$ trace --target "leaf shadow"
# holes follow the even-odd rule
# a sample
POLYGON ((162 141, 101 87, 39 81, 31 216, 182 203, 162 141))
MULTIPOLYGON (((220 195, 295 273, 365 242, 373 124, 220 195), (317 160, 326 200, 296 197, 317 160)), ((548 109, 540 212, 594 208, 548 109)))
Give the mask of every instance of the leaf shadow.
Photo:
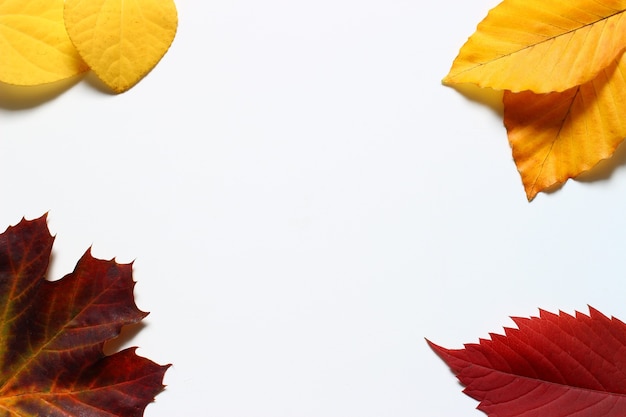
POLYGON ((52 100, 56 98, 79 82, 85 76, 81 74, 59 81, 33 86, 21 86, 8 84, 0 82, 0 107, 6 110, 15 111, 30 109, 52 100))
POLYGON ((85 75, 84 80, 88 85, 96 90, 101 93, 107 94, 113 96, 118 95, 114 91, 103 82, 93 71, 90 71, 85 75))
POLYGON ((610 179, 617 169, 626 165, 626 147, 623 141, 616 149, 612 156, 599 162, 589 170, 578 175, 575 180, 582 183, 587 183, 599 181, 605 181, 610 179))
POLYGON ((546 188, 541 190, 536 196, 529 200, 529 204, 531 202, 541 194, 550 195, 554 194, 560 190, 565 186, 566 182, 565 180, 565 182, 551 185, 546 188))
POLYGON ((482 88, 470 83, 453 85, 449 87, 455 90, 468 100, 481 104, 489 108, 497 115, 503 119, 504 113, 503 96, 504 92, 500 90, 496 90, 489 88, 482 88))
POLYGON ((116 338, 106 341, 104 347, 104 351, 105 355, 110 355, 120 351, 143 329, 148 325, 143 322, 139 322, 122 327, 120 334, 116 338))

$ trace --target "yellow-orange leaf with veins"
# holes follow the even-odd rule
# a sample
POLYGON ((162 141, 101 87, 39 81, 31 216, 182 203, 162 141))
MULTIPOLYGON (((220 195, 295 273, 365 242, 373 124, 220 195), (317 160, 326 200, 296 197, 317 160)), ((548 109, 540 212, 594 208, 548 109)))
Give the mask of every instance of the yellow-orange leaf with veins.
POLYGON ((565 90, 592 80, 601 71, 619 57, 626 47, 626 0, 505 0, 491 11, 461 49, 449 73, 444 79, 445 84, 473 83, 479 86, 516 92, 527 90, 540 93, 565 90))
POLYGON ((531 92, 514 93, 504 92, 504 120, 516 165, 521 175, 528 199, 532 200, 537 193, 574 177, 591 168, 603 159, 609 158, 626 136, 626 58, 622 58, 601 72, 594 80, 565 91, 539 95, 531 92))
POLYGON ((159 61, 169 48, 174 38, 177 27, 177 12, 173 0, 65 0, 65 25, 71 39, 82 57, 101 80, 116 92, 120 93, 127 90, 143 78, 159 61))
POLYGON ((37 85, 56 81, 76 75, 88 69, 71 42, 65 29, 63 17, 64 0, 2 0, 0 6, 0 82, 18 85, 37 85))

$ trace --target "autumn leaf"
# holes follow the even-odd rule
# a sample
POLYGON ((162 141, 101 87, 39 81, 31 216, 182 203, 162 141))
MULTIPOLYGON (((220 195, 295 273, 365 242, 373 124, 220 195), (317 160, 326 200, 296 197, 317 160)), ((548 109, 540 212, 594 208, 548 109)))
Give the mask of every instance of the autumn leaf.
POLYGON ((539 191, 547 189, 592 168, 601 160, 611 157, 617 147, 626 136, 626 58, 622 57, 619 61, 604 70, 592 81, 565 91, 539 95, 531 92, 513 93, 506 91, 504 95, 504 120, 515 162, 519 171, 529 200, 533 199, 539 191))
POLYGON ((623 57, 626 46, 626 0, 505 0, 491 10, 462 48, 444 80, 445 84, 473 83, 481 87, 504 90, 504 121, 514 160, 521 177, 528 200, 532 201, 539 192, 549 190, 593 168, 601 160, 610 158, 626 135, 626 103, 625 80, 626 62, 623 57))
POLYGON ((626 324, 615 318, 608 318, 598 311, 590 307, 590 315, 578 313, 573 316, 561 312, 557 315, 541 310, 539 317, 513 319, 518 328, 505 328, 505 335, 491 334, 489 339, 481 339, 478 344, 468 344, 462 349, 454 350, 443 348, 428 341, 430 346, 450 368, 465 387, 464 392, 481 403, 477 407, 491 417, 537 417, 541 416, 558 417, 622 417, 626 408, 626 324))
POLYGON ((173 0, 136 0, 131 2, 120 0, 3 0, 0 4, 0 82, 24 86, 44 84, 71 77, 91 69, 116 92, 126 91, 147 74, 158 62, 168 49, 175 35, 177 26, 177 12, 173 0))
POLYGON ((119 335, 122 326, 141 321, 147 314, 137 309, 133 297, 132 265, 94 259, 89 251, 81 258, 73 272, 56 282, 44 279, 49 261, 53 242, 44 217, 31 221, 22 220, 17 226, 9 227, 0 237, 0 364, 0 415, 31 417, 39 416, 56 417, 86 416, 101 417, 141 417, 144 409, 163 388, 162 379, 168 366, 160 366, 147 359, 137 356, 134 347, 108 356, 103 353, 104 343, 119 335))
POLYGON ((504 0, 490 12, 460 51, 444 81, 448 84, 473 83, 479 86, 516 92, 528 90, 538 93, 545 93, 565 90, 592 80, 601 71, 619 57, 626 47, 626 0, 504 0))
POLYGON ((18 85, 35 85, 53 82, 76 75, 88 69, 71 42, 65 29, 63 16, 64 0, 5 0, 0 2, 0 54, 2 58, 0 62, 0 82, 18 85))
POLYGON ((173 0, 137 0, 133 1, 115 0, 66 0, 64 13, 66 29, 73 43, 82 57, 101 80, 117 93, 125 92, 143 78, 159 61, 167 51, 174 38, 177 27, 177 12, 173 0))

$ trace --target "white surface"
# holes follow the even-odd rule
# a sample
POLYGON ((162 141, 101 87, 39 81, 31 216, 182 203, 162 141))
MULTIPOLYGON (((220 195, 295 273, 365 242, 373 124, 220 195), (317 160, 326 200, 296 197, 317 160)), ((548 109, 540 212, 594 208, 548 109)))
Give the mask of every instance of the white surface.
POLYGON ((498 113, 440 85, 458 49, 497 0, 425 2, 403 0, 223 1, 178 0, 180 30, 169 53, 146 79, 124 95, 107 95, 89 77, 39 103, 0 99, 0 177, 2 181, 1 228, 49 211, 49 226, 56 235, 51 279, 63 276, 92 243, 94 256, 134 262, 138 306, 151 312, 145 328, 127 343, 157 362, 175 364, 165 376, 168 387, 146 411, 146 416, 285 417, 480 416, 474 401, 464 396, 454 377, 424 343, 424 336, 447 347, 458 347, 511 324, 508 315, 536 315, 538 307, 571 312, 591 304, 607 314, 626 318, 623 259, 626 224, 626 174, 623 164, 611 167, 599 182, 569 182, 562 189, 527 204, 498 113))

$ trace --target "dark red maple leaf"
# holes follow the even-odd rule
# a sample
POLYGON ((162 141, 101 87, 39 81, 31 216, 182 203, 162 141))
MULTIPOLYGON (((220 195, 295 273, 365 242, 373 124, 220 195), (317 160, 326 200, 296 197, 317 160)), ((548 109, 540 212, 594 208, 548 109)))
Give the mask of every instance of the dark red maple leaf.
POLYGON ((0 235, 0 416, 44 417, 141 417, 145 408, 163 388, 162 381, 167 368, 135 354, 134 347, 106 357, 103 350, 105 342, 119 335, 122 326, 140 321, 148 314, 139 310, 135 304, 133 294, 132 265, 94 259, 88 250, 79 261, 74 271, 60 280, 50 282, 44 278, 47 270, 54 238, 49 234, 45 215, 33 221, 23 220, 0 235))
POLYGON ((626 416, 626 324, 615 318, 609 318, 590 307, 590 314, 586 315, 578 312, 573 316, 561 312, 557 315, 541 310, 539 317, 513 319, 518 328, 505 328, 505 335, 490 334, 490 339, 481 339, 478 344, 467 344, 464 349, 452 350, 438 346, 429 341, 429 345, 448 365, 465 387, 464 392, 480 402, 478 408, 493 417, 620 417, 626 416))

